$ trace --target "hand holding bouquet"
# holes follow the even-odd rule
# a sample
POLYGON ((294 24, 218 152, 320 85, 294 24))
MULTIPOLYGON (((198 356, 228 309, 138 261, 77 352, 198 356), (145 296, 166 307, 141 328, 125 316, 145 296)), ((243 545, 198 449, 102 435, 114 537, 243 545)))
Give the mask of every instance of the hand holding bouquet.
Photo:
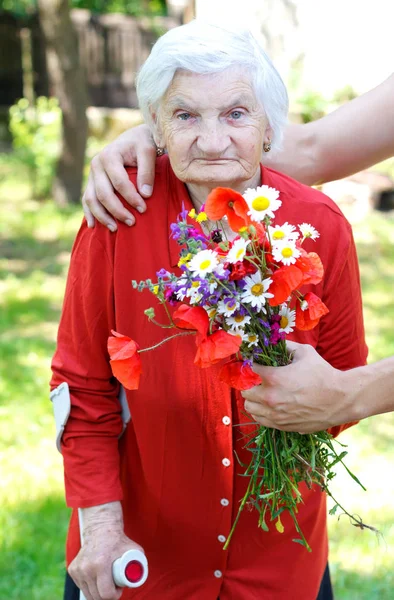
MULTIPOLYGON (((262 185, 256 189, 248 189, 244 195, 227 188, 217 188, 211 192, 200 212, 183 210, 171 228, 171 235, 180 244, 179 275, 163 270, 158 271, 156 283, 149 280, 132 283, 137 290, 149 289, 166 310, 168 324, 157 323, 153 307, 144 311, 150 320, 165 328, 175 328, 177 332, 150 348, 140 349, 136 342, 116 332, 109 338, 108 345, 113 373, 127 389, 137 389, 141 372, 140 353, 152 349, 179 335, 195 335, 197 349, 194 363, 202 369, 221 362, 220 379, 235 389, 244 390, 261 383, 261 379, 252 369, 253 363, 278 367, 289 364, 292 358, 286 349, 285 336, 295 330, 311 330, 329 310, 314 292, 302 293, 303 285, 321 283, 324 271, 319 255, 302 249, 305 238, 315 239, 320 236, 313 226, 303 223, 297 227, 291 224, 274 225, 274 213, 280 206, 279 191, 262 185), (178 307, 171 313, 170 306, 178 307)), ((277 532, 283 532, 281 513, 288 510, 299 536, 293 540, 310 549, 297 521, 298 504, 303 501, 298 485, 303 481, 310 487, 316 484, 330 495, 328 484, 335 475, 333 468, 347 453, 343 450, 338 454, 334 446, 335 441, 327 431, 305 435, 270 429, 256 424, 256 431, 245 443, 252 456, 244 474, 249 477, 249 483, 235 522, 226 543, 227 547, 241 512, 247 503, 258 510, 258 523, 263 530, 268 530, 268 521, 274 521, 277 532)), ((348 515, 356 526, 365 527, 361 519, 348 515)), ((332 513, 339 507, 348 514, 336 501, 332 513)), ((352 478, 360 483, 354 475, 348 471, 352 478)))

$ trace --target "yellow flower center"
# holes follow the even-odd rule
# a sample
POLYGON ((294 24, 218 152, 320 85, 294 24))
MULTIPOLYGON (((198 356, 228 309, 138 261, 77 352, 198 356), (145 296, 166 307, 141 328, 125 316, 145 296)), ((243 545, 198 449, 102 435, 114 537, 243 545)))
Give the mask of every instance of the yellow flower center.
POLYGON ((280 327, 283 329, 285 329, 287 326, 289 322, 288 318, 286 316, 282 316, 280 322, 280 327))
POLYGON ((206 269, 211 265, 211 261, 209 259, 205 259, 207 260, 202 261, 200 265, 200 267, 202 270, 206 269))
POLYGON ((289 247, 286 247, 282 249, 281 253, 284 258, 288 258, 292 256, 293 256, 293 249, 289 247))
POLYGON ((285 236, 284 232, 279 230, 280 231, 275 231, 273 234, 273 239, 283 239, 285 236))
POLYGON ((269 199, 263 196, 260 196, 255 198, 252 202, 252 208, 257 211, 264 211, 269 208, 270 204, 270 203, 269 199))
POLYGON ((159 291, 159 287, 158 285, 154 285, 153 288, 153 292, 156 296, 157 295, 159 291))
POLYGON ((251 288, 251 292, 253 295, 258 296, 262 294, 264 290, 263 285, 260 283, 256 284, 254 284, 251 288))
POLYGON ((236 256, 237 260, 238 259, 243 255, 244 251, 244 250, 245 249, 241 248, 237 251, 236 256))
POLYGON ((240 323, 244 321, 244 316, 240 314, 239 314, 235 316, 234 319, 237 323, 240 323))
POLYGON ((197 281, 193 281, 192 283, 192 287, 194 288, 198 288, 200 284, 201 283, 197 281))
POLYGON ((253 334, 250 334, 248 337, 248 341, 251 342, 255 342, 257 340, 257 336, 253 334))

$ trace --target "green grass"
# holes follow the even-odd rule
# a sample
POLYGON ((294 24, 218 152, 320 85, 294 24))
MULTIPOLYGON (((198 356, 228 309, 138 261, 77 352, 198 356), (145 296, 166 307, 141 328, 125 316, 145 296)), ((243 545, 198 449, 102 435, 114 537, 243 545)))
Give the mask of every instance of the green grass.
MULTIPOLYGON (((0 208, 2 216, 0 223, 0 339, 0 598, 6 600, 56 600, 62 597, 64 570, 64 542, 69 512, 64 503, 61 458, 54 448, 54 426, 48 394, 49 366, 55 343, 55 338, 72 241, 82 215, 79 206, 61 211, 50 202, 39 203, 29 200, 29 189, 24 173, 9 169, 9 163, 0 163, 0 208)), ((369 489, 364 493, 342 473, 338 473, 335 488, 338 497, 350 512, 358 512, 366 522, 379 528, 381 536, 353 528, 345 518, 330 517, 331 565, 337 600, 388 600, 393 597, 394 575, 392 560, 394 549, 394 477, 394 413, 367 420, 344 434, 340 439, 349 445, 348 464, 369 489)), ((367 333, 371 362, 394 353, 394 299, 394 217, 375 213, 354 227, 362 273, 367 333)))

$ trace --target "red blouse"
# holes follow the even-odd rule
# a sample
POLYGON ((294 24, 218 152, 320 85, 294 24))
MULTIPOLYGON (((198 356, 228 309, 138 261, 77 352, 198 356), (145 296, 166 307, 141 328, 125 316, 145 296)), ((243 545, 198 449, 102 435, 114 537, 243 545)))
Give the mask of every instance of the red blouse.
MULTIPOLYGON (((122 429, 117 382, 112 378, 106 344, 111 328, 134 338, 142 348, 161 340, 165 333, 147 320, 142 312, 154 304, 158 321, 166 321, 150 292, 133 290, 130 280, 153 279, 160 268, 177 271, 178 245, 169 238, 169 224, 175 221, 183 203, 192 208, 186 188, 172 172, 167 156, 157 161, 154 194, 148 202, 148 213, 139 216, 133 229, 121 224, 114 235, 98 223, 92 231, 83 223, 74 245, 53 367, 52 387, 66 380, 71 390, 72 408, 62 441, 67 502, 73 509, 122 500, 126 534, 144 547, 149 563, 150 575, 143 587, 124 591, 122 598, 173 600, 246 600, 315 600, 327 560, 326 503, 323 492, 303 489, 304 504, 299 509, 298 520, 313 550, 312 554, 291 541, 295 534, 291 519, 283 515, 284 533, 280 535, 272 523, 268 534, 257 527, 257 512, 244 510, 227 552, 222 549, 247 484, 235 455, 246 464, 250 454, 243 449, 243 437, 252 426, 237 426, 250 421, 243 411, 243 398, 218 380, 218 367, 200 369, 194 366, 195 344, 193 337, 180 337, 142 356, 143 372, 139 391, 126 392, 132 419, 119 441, 122 429)), ((312 344, 329 363, 342 370, 364 365, 366 358, 357 257, 350 227, 336 205, 324 195, 268 168, 262 168, 262 182, 279 190, 283 205, 277 212, 276 223, 311 223, 322 235, 315 243, 307 239, 304 248, 318 252, 325 267, 324 281, 314 289, 331 311, 314 331, 294 334, 291 339, 312 344)), ((73 511, 67 542, 67 558, 69 563, 79 550, 77 511, 73 511)), ((130 180, 136 181, 136 170, 129 169, 130 180)))

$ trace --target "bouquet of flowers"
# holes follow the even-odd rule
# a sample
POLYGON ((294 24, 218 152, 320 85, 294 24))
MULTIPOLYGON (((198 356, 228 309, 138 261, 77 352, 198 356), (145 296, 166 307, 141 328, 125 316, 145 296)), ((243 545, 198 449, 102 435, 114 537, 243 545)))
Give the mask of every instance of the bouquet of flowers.
MULTIPOLYGON (((173 328, 178 331, 150 348, 140 348, 135 341, 114 331, 107 342, 113 374, 127 389, 138 389, 141 372, 140 353, 152 349, 179 335, 195 335, 196 347, 195 364, 203 369, 221 361, 220 379, 237 390, 245 390, 261 383, 261 377, 252 370, 253 363, 278 367, 289 364, 293 358, 286 348, 285 337, 296 329, 310 331, 329 310, 314 292, 302 293, 305 284, 319 284, 325 272, 319 256, 302 248, 306 238, 314 240, 320 235, 312 225, 303 223, 297 227, 288 223, 274 224, 274 214, 281 204, 278 190, 263 185, 255 189, 248 189, 243 195, 228 188, 217 188, 212 191, 199 212, 182 210, 170 233, 180 246, 179 275, 162 269, 157 272, 157 281, 132 282, 139 291, 148 288, 165 308, 169 323, 156 323, 154 307, 144 311, 150 320, 164 328, 173 328)), ((238 515, 226 542, 227 547, 242 510, 247 505, 257 508, 259 527, 268 531, 267 521, 274 521, 278 533, 283 532, 281 513, 289 511, 298 535, 294 540, 311 550, 297 522, 298 504, 303 501, 298 486, 303 481, 310 487, 315 484, 331 496, 328 484, 335 474, 333 467, 348 453, 342 448, 338 453, 334 446, 336 440, 326 431, 305 435, 270 429, 256 424, 256 431, 245 442, 251 456, 249 465, 245 465, 245 475, 249 477, 248 487, 240 505, 238 515)), ((367 527, 360 519, 351 515, 335 500, 331 514, 339 508, 359 527, 367 527)), ((363 486, 345 466, 351 477, 363 486)))

